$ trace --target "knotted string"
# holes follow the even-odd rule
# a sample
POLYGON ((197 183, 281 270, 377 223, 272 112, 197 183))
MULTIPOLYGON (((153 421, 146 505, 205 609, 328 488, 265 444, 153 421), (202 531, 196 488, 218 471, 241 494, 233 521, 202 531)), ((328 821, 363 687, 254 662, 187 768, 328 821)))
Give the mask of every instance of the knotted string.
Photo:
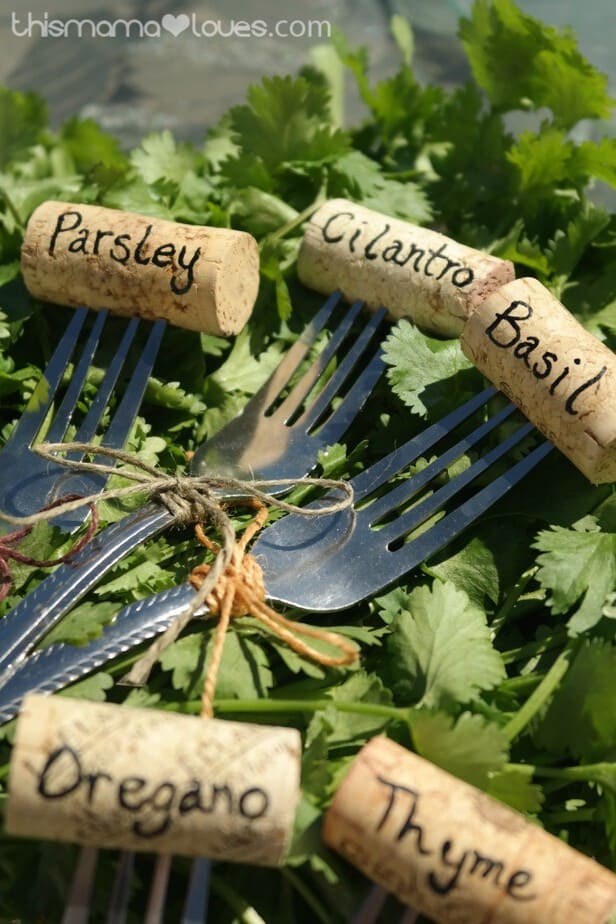
MULTIPOLYGON (((98 527, 98 512, 95 504, 89 504, 91 513, 91 519, 84 534, 72 545, 69 551, 62 555, 49 559, 38 559, 20 552, 12 546, 27 537, 33 529, 33 525, 27 525, 22 528, 11 533, 6 534, 0 538, 0 603, 6 598, 10 590, 11 580, 9 561, 12 560, 32 567, 47 568, 70 561, 92 538, 98 527)), ((54 509, 56 517, 58 515, 57 508, 66 502, 77 499, 78 495, 64 495, 42 509, 54 509)))
MULTIPOLYGON (((263 527, 267 517, 267 509, 258 501, 258 513, 234 545, 230 562, 205 599, 211 614, 218 616, 213 647, 202 694, 201 717, 212 718, 216 683, 223 652, 225 638, 231 619, 251 615, 258 620, 299 655, 310 659, 323 666, 344 666, 358 661, 357 647, 337 633, 291 620, 278 613, 265 602, 266 591, 262 571, 255 558, 246 552, 246 547, 255 534, 263 527), (329 655, 318 650, 302 640, 301 636, 316 639, 327 643, 341 652, 338 656, 329 655)), ((192 570, 189 581, 196 589, 201 590, 211 571, 212 566, 203 563, 192 570)), ((201 525, 197 524, 194 531, 200 543, 217 555, 221 548, 206 536, 201 525)))
POLYGON ((351 506, 353 501, 353 490, 350 484, 341 480, 315 477, 256 480, 242 480, 230 476, 200 475, 171 475, 151 465, 132 453, 95 444, 79 442, 59 443, 40 443, 32 449, 43 458, 76 471, 100 474, 107 478, 114 473, 134 483, 130 485, 107 488, 103 491, 63 501, 52 509, 44 508, 28 516, 12 516, 0 510, 0 518, 19 527, 32 526, 60 515, 68 514, 86 504, 92 504, 102 499, 117 500, 143 494, 146 500, 160 502, 170 511, 174 525, 182 526, 209 520, 220 505, 216 492, 231 496, 255 497, 265 504, 287 512, 309 517, 337 513, 351 506), (305 508, 284 501, 266 492, 267 488, 307 486, 338 490, 344 495, 341 499, 315 509, 305 508), (61 458, 58 453, 78 452, 87 455, 104 456, 131 468, 117 468, 113 464, 61 458))
MULTIPOLYGON (((213 678, 204 694, 204 710, 210 710, 226 630, 233 615, 251 613, 296 651, 325 665, 350 664, 358 658, 356 647, 337 634, 288 620, 265 604, 262 576, 257 576, 257 563, 245 552, 248 541, 263 524, 267 506, 308 517, 320 516, 339 512, 351 506, 353 501, 353 488, 347 483, 336 479, 303 477, 294 479, 243 480, 230 477, 169 475, 130 453, 89 443, 74 442, 69 443, 41 443, 33 449, 44 458, 74 470, 105 475, 117 474, 131 481, 132 485, 107 488, 103 493, 105 499, 119 499, 140 494, 167 507, 176 525, 212 523, 221 534, 222 546, 211 543, 200 528, 198 539, 216 554, 213 564, 196 568, 191 578, 197 589, 192 601, 134 665, 123 681, 141 686, 145 683, 154 664, 207 601, 212 611, 219 610, 213 678), (304 508, 268 494, 264 489, 308 485, 341 491, 342 498, 317 508, 304 508), (222 506, 220 493, 252 498, 263 509, 237 543, 232 523, 222 506), (327 641, 343 653, 338 658, 323 654, 301 640, 298 635, 327 641), (68 452, 107 457, 124 465, 118 470, 113 464, 61 458, 56 454, 68 452), (221 596, 213 594, 214 589, 224 577, 226 584, 221 596), (233 613, 235 599, 239 609, 233 613)), ((101 493, 74 499, 65 499, 50 509, 43 509, 28 517, 14 517, 0 512, 0 517, 12 523, 30 527, 101 499, 101 493)))

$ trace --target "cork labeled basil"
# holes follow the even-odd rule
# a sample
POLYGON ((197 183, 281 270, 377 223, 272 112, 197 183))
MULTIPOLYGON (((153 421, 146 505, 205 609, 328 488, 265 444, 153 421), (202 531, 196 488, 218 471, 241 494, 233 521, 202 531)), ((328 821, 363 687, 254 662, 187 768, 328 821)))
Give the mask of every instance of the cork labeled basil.
POLYGON ((534 278, 516 280, 493 293, 475 310, 461 334, 461 345, 466 356, 523 411, 526 416, 595 484, 616 481, 616 357, 609 348, 587 331, 548 290, 534 278))

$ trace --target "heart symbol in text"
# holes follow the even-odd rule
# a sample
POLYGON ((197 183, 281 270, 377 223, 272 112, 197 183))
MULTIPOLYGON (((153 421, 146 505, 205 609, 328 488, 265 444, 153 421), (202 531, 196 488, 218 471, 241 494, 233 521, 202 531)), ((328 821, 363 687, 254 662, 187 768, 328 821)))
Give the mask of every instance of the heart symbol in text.
POLYGON ((190 23, 188 15, 182 13, 178 15, 166 14, 162 17, 161 24, 164 29, 176 37, 183 32, 189 27, 190 23))

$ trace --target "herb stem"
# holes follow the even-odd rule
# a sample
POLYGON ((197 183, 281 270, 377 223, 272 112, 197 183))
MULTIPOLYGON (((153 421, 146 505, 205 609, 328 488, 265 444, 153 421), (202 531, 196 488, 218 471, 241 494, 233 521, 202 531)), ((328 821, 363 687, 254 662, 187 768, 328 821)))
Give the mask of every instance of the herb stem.
POLYGON ((515 695, 519 693, 524 693, 530 688, 531 691, 539 685, 545 675, 544 673, 533 673, 531 674, 521 675, 506 679, 499 687, 499 692, 504 692, 515 695))
POLYGON ((579 645, 577 641, 568 646, 556 659, 537 687, 518 711, 504 727, 504 731, 509 741, 513 741, 524 730, 534 717, 547 702, 560 684, 568 669, 571 660, 579 645))
POLYGON ((18 211, 5 187, 0 187, 0 193, 4 200, 8 210, 14 219, 18 228, 23 232, 24 228, 24 224, 18 211))
POLYGON ((516 604, 530 582, 534 577, 538 569, 534 567, 522 575, 510 591, 500 609, 496 614, 492 622, 492 629, 494 634, 498 633, 510 617, 516 604))
POLYGON ((266 924, 262 916, 250 905, 225 881, 219 876, 212 874, 211 881, 212 890, 223 899, 237 916, 236 920, 242 924, 266 924))
POLYGON ((521 660, 542 654, 554 648, 562 646, 566 642, 568 637, 565 629, 555 630, 555 633, 547 638, 533 641, 521 646, 509 650, 502 653, 502 658, 505 664, 509 664, 521 660))
POLYGON ((577 809, 574 811, 565 811, 549 813, 545 813, 543 817, 548 824, 555 825, 563 824, 567 825, 574 822, 580 823, 598 821, 596 809, 577 809))
MULTIPOLYGON (((315 713, 333 707, 342 712, 375 717, 381 717, 389 720, 406 721, 409 712, 408 708, 357 702, 337 702, 332 699, 306 700, 283 699, 279 700, 265 699, 221 699, 215 701, 215 710, 219 713, 273 713, 300 712, 315 713)), ((201 709, 201 700, 193 700, 182 703, 172 702, 165 703, 163 708, 190 714, 198 714, 201 709)))
POLYGON ((281 872, 283 876, 299 894, 315 915, 322 924, 334 924, 334 920, 320 901, 307 887, 300 877, 293 871, 287 867, 282 867, 281 872))
POLYGON ((260 244, 260 249, 283 237, 288 233, 300 225, 312 215, 321 205, 325 200, 325 191, 322 186, 316 197, 311 204, 301 211, 293 218, 266 236, 260 244))
POLYGON ((604 784, 616 786, 616 764, 605 761, 592 764, 573 765, 566 767, 546 767, 538 765, 518 764, 507 764, 508 769, 523 770, 527 773, 531 769, 534 776, 572 782, 598 782, 604 784))

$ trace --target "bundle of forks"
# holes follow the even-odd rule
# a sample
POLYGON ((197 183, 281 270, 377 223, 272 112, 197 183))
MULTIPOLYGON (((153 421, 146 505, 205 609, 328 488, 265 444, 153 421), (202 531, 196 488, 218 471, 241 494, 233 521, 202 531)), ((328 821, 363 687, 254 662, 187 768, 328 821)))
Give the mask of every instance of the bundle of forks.
MULTIPOLYGON (((254 548, 264 574, 268 599, 317 613, 348 608, 388 586, 450 542, 516 484, 551 451, 546 440, 504 470, 495 465, 531 433, 531 425, 522 421, 519 427, 496 444, 490 437, 515 412, 512 404, 498 400, 494 388, 488 388, 351 479, 354 506, 331 516, 309 518, 290 514, 265 529, 254 548), (457 475, 442 479, 455 461, 474 449, 477 459, 457 475), (396 477, 422 458, 434 458, 409 478, 396 477)), ((195 452, 190 471, 264 479, 297 479, 314 470, 319 452, 340 439, 362 409, 383 370, 380 341, 385 320, 381 310, 360 321, 361 303, 355 302, 334 327, 315 360, 305 360, 323 341, 322 333, 340 306, 338 294, 331 296, 241 414, 195 452)), ((124 608, 98 639, 78 648, 60 643, 35 652, 35 643, 129 551, 169 526, 172 517, 165 508, 152 503, 100 532, 83 551, 44 580, 0 622, 0 719, 4 722, 16 715, 25 694, 31 691, 54 692, 169 627, 195 593, 188 582, 124 608)), ((78 356, 74 358, 88 312, 79 309, 70 322, 43 376, 44 387, 37 390, 1 453, 0 510, 26 516, 66 493, 86 495, 104 488, 104 477, 48 465, 34 450, 43 424, 47 441, 60 442, 70 430, 73 439, 86 442, 95 438, 139 322, 132 320, 78 430, 70 427, 107 318, 99 313, 78 356), (71 358, 74 370, 61 401, 56 405, 56 397, 71 358)), ((99 434, 101 446, 118 447, 125 442, 140 405, 164 330, 164 322, 156 322, 104 433, 99 434)), ((87 921, 96 852, 88 847, 81 856, 64 919, 65 924, 87 921)), ((208 863, 195 861, 183 921, 206 921, 208 863)), ((107 920, 122 921, 126 913, 133 858, 127 853, 120 864, 107 920)), ((146 921, 164 920, 164 890, 170 859, 160 859, 146 921)), ((53 522, 69 534, 89 515, 85 507, 53 522)), ((367 924, 378 914, 377 892, 364 906, 357 921, 367 924)), ((333 499, 327 495, 311 501, 316 510, 333 499)))

